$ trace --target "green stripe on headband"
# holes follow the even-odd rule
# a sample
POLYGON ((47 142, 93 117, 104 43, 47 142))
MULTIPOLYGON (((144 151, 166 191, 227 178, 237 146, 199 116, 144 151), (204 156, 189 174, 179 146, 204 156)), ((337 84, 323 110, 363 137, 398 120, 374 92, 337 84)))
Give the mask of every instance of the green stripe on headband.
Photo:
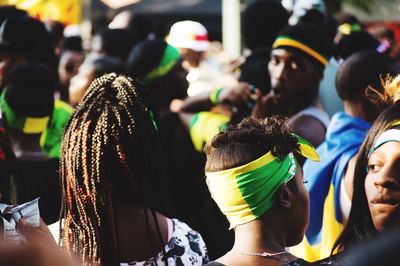
POLYGON ((40 117, 32 117, 18 116, 11 108, 7 102, 5 98, 5 93, 3 92, 0 99, 0 106, 3 113, 8 126, 12 128, 16 129, 27 134, 38 134, 43 132, 46 128, 50 119, 50 116, 40 117))
MULTIPOLYGON (((271 207, 275 200, 277 192, 281 185, 289 181, 295 175, 297 168, 297 162, 293 154, 291 153, 281 159, 274 156, 271 151, 261 157, 247 164, 238 167, 216 172, 206 172, 208 187, 213 198, 230 223, 230 229, 258 218, 262 215, 271 207)), ((319 160, 319 156, 313 147, 306 141, 298 136, 298 151, 304 156, 313 160, 319 160)))
POLYGON ((178 50, 170 45, 167 44, 167 45, 162 58, 159 64, 149 73, 145 76, 141 82, 145 85, 149 85, 150 84, 161 77, 162 77, 168 73, 176 63, 180 57, 180 54, 178 50))

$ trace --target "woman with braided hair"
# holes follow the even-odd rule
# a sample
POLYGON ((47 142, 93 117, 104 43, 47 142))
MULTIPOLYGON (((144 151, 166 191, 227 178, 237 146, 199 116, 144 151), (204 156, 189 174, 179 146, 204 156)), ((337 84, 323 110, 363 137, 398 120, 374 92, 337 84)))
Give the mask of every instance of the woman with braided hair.
POLYGON ((201 236, 179 220, 167 218, 166 194, 163 190, 163 162, 157 125, 154 121, 152 113, 144 104, 138 92, 137 85, 129 78, 111 73, 94 80, 73 114, 66 128, 63 136, 60 172, 62 189, 62 205, 60 235, 60 244, 71 252, 77 253, 84 264, 119 265, 189 265, 202 265, 208 261, 207 251, 201 236))

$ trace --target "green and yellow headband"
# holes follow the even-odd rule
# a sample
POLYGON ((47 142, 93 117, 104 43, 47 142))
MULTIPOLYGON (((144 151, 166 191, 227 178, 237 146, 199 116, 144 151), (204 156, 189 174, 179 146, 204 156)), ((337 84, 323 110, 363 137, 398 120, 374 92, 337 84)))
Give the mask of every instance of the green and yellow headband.
MULTIPOLYGON (((229 220, 231 229, 239 225, 244 224, 256 219, 265 213, 271 207, 275 200, 277 192, 281 185, 289 181, 295 175, 297 168, 297 162, 292 152, 282 159, 273 155, 272 150, 261 157, 251 162, 241 166, 225 170, 214 172, 206 172, 206 181, 212 197, 219 207, 222 212, 229 220)), ((297 135, 298 141, 298 152, 303 156, 314 161, 319 161, 320 159, 318 154, 312 145, 297 135)))
POLYGON ((329 58, 327 58, 321 54, 321 53, 309 46, 304 43, 294 39, 288 36, 280 35, 275 41, 272 46, 273 50, 274 49, 280 46, 287 46, 292 47, 298 49, 307 54, 321 63, 325 66, 329 63, 328 62, 329 58))
POLYGON ((179 51, 175 48, 168 44, 167 44, 162 58, 161 59, 160 63, 143 78, 141 82, 145 85, 148 85, 167 74, 173 67, 177 62, 181 56, 180 55, 179 51))
POLYGON ((5 98, 5 93, 3 92, 0 99, 0 106, 8 126, 23 132, 27 134, 37 134, 41 133, 46 130, 48 124, 51 116, 39 117, 32 117, 20 116, 15 113, 12 109, 7 102, 5 98))

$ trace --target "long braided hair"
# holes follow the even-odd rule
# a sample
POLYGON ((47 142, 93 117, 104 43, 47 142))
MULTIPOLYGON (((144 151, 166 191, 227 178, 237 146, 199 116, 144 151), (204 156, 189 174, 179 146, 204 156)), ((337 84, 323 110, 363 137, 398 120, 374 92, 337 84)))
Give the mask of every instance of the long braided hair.
MULTIPOLYGON (((158 225, 154 210, 166 212, 164 193, 162 189, 162 160, 157 125, 153 118, 151 111, 145 106, 138 92, 137 85, 130 78, 113 74, 107 74, 93 81, 68 123, 64 132, 61 151, 60 170, 62 193, 62 204, 60 232, 60 242, 62 246, 71 252, 78 253, 82 261, 87 264, 119 265, 117 236, 112 193, 120 193, 121 191, 130 196, 144 208, 152 210, 152 217, 158 225)), ((161 243, 160 231, 157 227, 161 243)), ((145 211, 147 221, 147 211, 145 211)))

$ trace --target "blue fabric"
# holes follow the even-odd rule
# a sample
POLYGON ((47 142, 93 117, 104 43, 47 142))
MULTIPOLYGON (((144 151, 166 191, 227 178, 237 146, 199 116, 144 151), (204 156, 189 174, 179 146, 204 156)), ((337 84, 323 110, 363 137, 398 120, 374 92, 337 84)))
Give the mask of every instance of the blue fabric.
POLYGON ((312 246, 320 242, 322 228, 323 210, 325 199, 329 191, 330 184, 332 183, 334 187, 335 211, 335 216, 338 223, 342 220, 339 202, 340 183, 341 179, 345 172, 349 161, 358 151, 371 125, 363 120, 349 116, 343 112, 338 112, 332 118, 327 130, 326 139, 317 149, 321 158, 321 162, 306 161, 303 167, 304 177, 308 182, 306 186, 310 196, 310 222, 306 234, 307 239, 312 246))

